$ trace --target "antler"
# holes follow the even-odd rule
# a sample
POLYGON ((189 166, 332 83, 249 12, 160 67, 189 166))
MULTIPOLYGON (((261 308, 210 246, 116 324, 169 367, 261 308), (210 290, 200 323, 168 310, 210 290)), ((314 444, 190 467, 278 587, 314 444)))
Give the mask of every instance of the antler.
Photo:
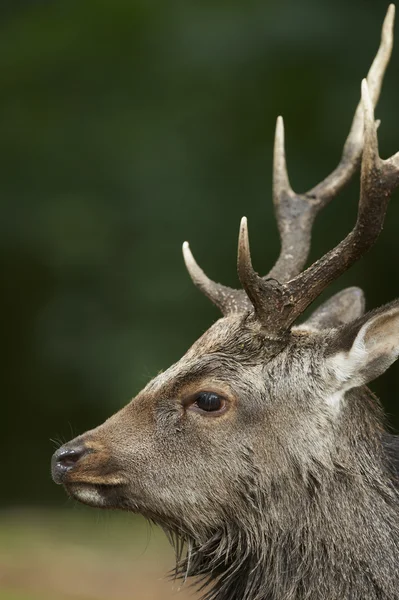
POLYGON ((261 278, 253 269, 250 256, 246 218, 242 219, 240 231, 238 261, 238 269, 240 280, 255 309, 258 318, 265 327, 271 336, 280 334, 288 329, 295 320, 321 293, 329 284, 343 273, 373 245, 382 229, 388 202, 393 192, 399 185, 399 152, 387 160, 382 160, 378 153, 377 126, 374 120, 374 111, 368 88, 367 80, 362 81, 362 100, 364 115, 364 146, 361 171, 361 188, 357 220, 353 229, 342 242, 303 272, 285 284, 272 279, 261 278))
MULTIPOLYGON (((285 157, 284 126, 282 117, 278 117, 276 127, 274 153, 273 184, 273 198, 281 242, 281 250, 279 258, 267 277, 272 277, 283 283, 300 273, 306 262, 310 248, 312 226, 317 213, 329 203, 348 183, 360 165, 363 147, 363 108, 361 100, 355 112, 349 134, 345 142, 341 159, 336 169, 320 183, 304 194, 296 194, 290 186, 285 157)), ((391 55, 393 44, 393 31, 395 8, 392 3, 388 9, 383 25, 380 46, 367 75, 370 96, 374 107, 378 101, 385 72, 391 55)))
POLYGON ((290 185, 285 161, 283 120, 280 116, 277 121, 274 156, 273 197, 281 241, 281 250, 279 258, 269 274, 262 278, 254 270, 251 262, 246 218, 241 221, 238 254, 238 274, 244 290, 235 290, 213 282, 206 276, 194 260, 187 243, 183 247, 185 262, 193 281, 225 314, 247 310, 252 304, 258 317, 271 336, 280 336, 331 281, 338 277, 369 249, 377 238, 382 226, 389 198, 399 183, 399 154, 383 162, 379 157, 377 137, 373 111, 379 96, 383 78, 391 53, 393 42, 394 5, 390 5, 383 25, 380 47, 367 76, 362 85, 362 98, 357 108, 348 137, 345 143, 341 160, 335 170, 320 183, 305 194, 295 194, 290 185), (306 262, 310 248, 311 230, 316 214, 331 201, 348 182, 358 167, 362 156, 361 189, 357 222, 352 232, 335 248, 301 274, 298 275, 306 262))
POLYGON ((183 247, 183 255, 187 269, 194 283, 221 311, 225 315, 235 312, 242 312, 246 310, 251 306, 248 298, 242 290, 236 290, 227 286, 214 282, 205 275, 204 271, 199 267, 192 254, 188 242, 184 242, 183 247))

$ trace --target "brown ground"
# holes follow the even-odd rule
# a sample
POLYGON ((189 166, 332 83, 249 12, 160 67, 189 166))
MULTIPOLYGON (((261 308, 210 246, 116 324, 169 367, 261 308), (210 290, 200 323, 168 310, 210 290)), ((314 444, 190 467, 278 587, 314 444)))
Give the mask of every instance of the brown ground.
POLYGON ((132 516, 76 509, 72 506, 64 512, 56 513, 51 512, 17 511, 0 513, 0 600, 197 600, 198 596, 187 585, 179 592, 180 582, 169 582, 165 576, 173 565, 173 553, 162 533, 156 528, 150 528, 144 520, 132 516))

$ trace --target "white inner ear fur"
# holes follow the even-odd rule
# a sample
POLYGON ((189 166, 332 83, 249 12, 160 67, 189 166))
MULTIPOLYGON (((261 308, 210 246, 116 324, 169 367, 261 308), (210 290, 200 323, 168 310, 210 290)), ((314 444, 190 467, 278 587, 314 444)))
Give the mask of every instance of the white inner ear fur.
MULTIPOLYGON (((398 358, 399 352, 399 306, 382 312, 370 318, 360 329, 349 351, 341 351, 327 359, 327 367, 333 375, 340 392, 344 392, 352 388, 366 384, 379 376, 398 358)), ((331 395, 336 396, 336 392, 331 395)))

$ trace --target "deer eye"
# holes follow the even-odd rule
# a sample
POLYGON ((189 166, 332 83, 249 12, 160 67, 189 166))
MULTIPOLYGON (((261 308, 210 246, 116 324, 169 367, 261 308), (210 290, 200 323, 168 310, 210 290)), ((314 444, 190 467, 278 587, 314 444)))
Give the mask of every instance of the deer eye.
POLYGON ((226 404, 225 399, 221 396, 213 392, 201 392, 196 395, 193 407, 206 412, 221 412, 225 408, 226 404))

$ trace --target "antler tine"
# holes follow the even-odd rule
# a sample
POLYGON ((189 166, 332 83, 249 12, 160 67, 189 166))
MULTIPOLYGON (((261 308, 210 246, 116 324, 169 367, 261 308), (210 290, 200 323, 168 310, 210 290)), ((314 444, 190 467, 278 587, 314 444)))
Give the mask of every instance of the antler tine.
POLYGON ((237 268, 240 281, 253 306, 258 306, 262 299, 262 296, 259 296, 259 287, 257 284, 259 277, 253 268, 252 263, 249 243, 247 219, 246 217, 242 217, 240 225, 238 245, 237 268))
POLYGON ((292 196, 296 196, 295 195, 290 185, 286 161, 285 148, 285 137, 283 116, 277 117, 275 134, 274 147, 273 172, 273 199, 277 201, 285 194, 292 196))
POLYGON ((189 246, 188 242, 184 242, 183 247, 183 255, 186 267, 194 283, 221 311, 224 316, 234 312, 242 312, 251 307, 248 299, 242 290, 236 290, 215 282, 208 278, 204 272, 199 266, 195 260, 189 246))
POLYGON ((364 147, 361 172, 361 188, 357 220, 353 229, 344 240, 305 271, 287 283, 279 285, 277 290, 271 288, 267 280, 262 279, 264 296, 269 298, 270 308, 264 303, 256 307, 260 320, 276 333, 286 331, 295 320, 321 293, 330 283, 344 273, 349 267, 366 253, 374 243, 382 229, 388 203, 393 192, 399 185, 399 152, 387 160, 382 160, 378 153, 377 127, 374 118, 374 112, 372 100, 369 93, 367 81, 362 81, 362 102, 364 118, 364 147), (279 300, 283 299, 280 311, 276 311, 275 303, 270 303, 271 294, 279 300))
POLYGON ((296 194, 292 189, 290 185, 285 156, 284 125, 283 119, 280 115, 277 119, 275 135, 273 169, 273 199, 278 227, 281 241, 281 249, 279 257, 275 265, 266 277, 275 279, 284 282, 299 272, 307 260, 310 247, 311 228, 313 221, 314 204, 310 202, 308 196, 296 194))
POLYGON ((247 218, 243 217, 240 224, 238 248, 238 256, 237 265, 239 278, 242 285, 255 310, 255 314, 266 330, 272 335, 274 315, 280 313, 284 300, 280 284, 275 280, 270 279, 266 280, 258 275, 253 268, 250 251, 248 231, 247 218))
MULTIPOLYGON (((363 110, 361 100, 355 112, 349 134, 344 145, 342 157, 337 167, 320 183, 304 194, 296 194, 290 186, 285 160, 283 121, 280 116, 277 121, 275 140, 273 177, 273 197, 281 241, 281 253, 275 265, 266 277, 272 277, 284 282, 297 275, 306 263, 310 248, 312 224, 317 213, 332 200, 349 181, 359 166, 363 148, 363 110)), ((380 93, 383 79, 391 54, 393 43, 393 27, 395 12, 395 6, 390 4, 383 24, 380 46, 367 76, 372 104, 376 106, 380 93)))

